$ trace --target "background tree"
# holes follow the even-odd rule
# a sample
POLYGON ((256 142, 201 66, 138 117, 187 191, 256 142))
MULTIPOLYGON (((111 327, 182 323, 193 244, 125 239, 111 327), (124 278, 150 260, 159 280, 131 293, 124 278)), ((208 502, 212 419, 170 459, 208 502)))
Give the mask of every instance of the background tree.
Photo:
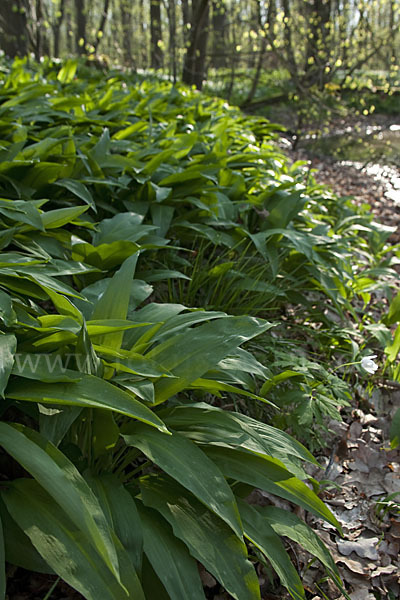
POLYGON ((151 48, 150 52, 151 56, 151 67, 154 69, 160 69, 163 65, 163 53, 161 45, 162 43, 161 14, 161 0, 150 0, 150 38, 151 48))
POLYGON ((28 0, 15 0, 11 1, 4 1, 0 2, 0 16, 1 38, 1 47, 5 54, 11 57, 22 56, 28 52, 29 44, 28 18, 30 7, 28 0))
POLYGON ((76 49, 77 53, 83 55, 86 51, 86 24, 87 26, 86 13, 85 0, 75 0, 75 7, 76 29, 76 35, 75 39, 76 49))
POLYGON ((192 5, 192 16, 188 46, 184 61, 182 79, 186 83, 190 85, 195 85, 198 89, 202 89, 206 66, 205 62, 206 56, 206 50, 208 35, 209 0, 193 0, 192 5))

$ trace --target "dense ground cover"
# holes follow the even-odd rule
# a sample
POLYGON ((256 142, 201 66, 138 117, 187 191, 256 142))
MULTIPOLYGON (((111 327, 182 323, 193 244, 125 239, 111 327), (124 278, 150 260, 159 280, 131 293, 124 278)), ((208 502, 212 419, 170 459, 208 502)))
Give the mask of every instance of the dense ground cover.
MULTIPOLYGON (((274 572, 294 599, 307 597, 282 537, 299 543, 320 561, 340 588, 337 568, 315 532, 293 513, 275 506, 255 507, 243 501, 254 487, 282 498, 341 528, 318 494, 319 482, 306 476, 303 463, 316 463, 312 453, 324 443, 325 417, 340 419, 340 411, 350 403, 355 385, 366 379, 358 364, 363 356, 385 352, 387 374, 397 380, 400 333, 392 335, 400 315, 399 297, 394 294, 399 251, 385 245, 391 229, 372 222, 368 207, 357 208, 316 183, 304 164, 290 164, 277 146, 273 125, 261 118, 248 118, 222 101, 167 82, 139 81, 115 71, 105 75, 68 60, 63 66, 45 61, 39 68, 17 60, 11 68, 3 64, 0 97, 0 244, 1 391, 2 395, 0 433, 2 475, 0 509, 6 562, 37 572, 55 573, 89 600, 133 598, 205 598, 196 560, 236 599, 260 598, 258 574, 263 564, 274 572)), ((3 582, 0 597, 7 593, 3 582)))

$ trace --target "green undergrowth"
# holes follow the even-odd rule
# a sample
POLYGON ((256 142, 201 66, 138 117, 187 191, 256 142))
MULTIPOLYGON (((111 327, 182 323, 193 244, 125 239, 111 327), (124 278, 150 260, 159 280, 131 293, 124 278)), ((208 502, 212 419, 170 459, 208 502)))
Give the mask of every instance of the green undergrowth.
MULTIPOLYGON (((352 385, 365 375, 355 369, 334 371, 338 362, 359 361, 364 354, 387 352, 386 373, 394 377, 400 335, 391 336, 399 318, 399 298, 392 300, 399 250, 386 247, 390 230, 372 221, 368 206, 360 210, 316 183, 304 164, 290 165, 277 146, 274 126, 262 118, 249 118, 219 100, 167 82, 149 81, 110 71, 107 76, 70 60, 61 65, 46 61, 38 67, 21 60, 1 67, 0 112, 0 318, 1 468, 1 561, 37 572, 55 573, 89 600, 154 599, 205 599, 197 563, 201 563, 233 598, 241 600, 261 598, 256 569, 260 555, 273 567, 272 590, 280 582, 294 599, 307 598, 284 538, 292 539, 321 561, 330 577, 342 588, 337 567, 316 534, 297 515, 274 506, 250 506, 244 500, 255 487, 287 500, 340 528, 334 516, 306 482, 305 462, 315 462, 312 452, 323 444, 329 418, 338 418, 352 399, 352 385)), ((0 598, 5 598, 5 578, 0 575, 0 598)))

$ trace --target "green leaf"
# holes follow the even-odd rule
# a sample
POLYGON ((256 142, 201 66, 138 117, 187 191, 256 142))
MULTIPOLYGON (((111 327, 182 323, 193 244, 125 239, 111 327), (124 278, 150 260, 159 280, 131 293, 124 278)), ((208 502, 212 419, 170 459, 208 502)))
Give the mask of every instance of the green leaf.
POLYGON ((119 438, 119 429, 114 420, 112 412, 108 410, 97 409, 93 414, 92 421, 92 445, 94 458, 98 458, 99 456, 107 454, 110 450, 116 446, 119 438))
POLYGON ((86 211, 88 210, 88 206, 78 206, 76 207, 57 209, 43 213, 41 216, 41 218, 43 225, 46 229, 50 229, 59 228, 74 221, 78 217, 86 211))
POLYGON ((82 200, 92 208, 97 213, 97 208, 91 193, 85 185, 79 181, 71 179, 66 178, 58 181, 53 184, 66 189, 71 192, 82 200))
POLYGON ((17 338, 13 335, 0 335, 0 394, 3 399, 4 397, 4 392, 7 386, 8 381, 13 368, 14 360, 14 356, 16 351, 17 345, 17 338))
POLYGON ((261 456, 270 456, 280 459, 291 472, 302 478, 307 478, 304 472, 300 467, 300 461, 305 460, 317 464, 309 451, 292 437, 278 429, 241 414, 220 409, 204 403, 199 403, 186 406, 178 406, 163 410, 158 413, 170 427, 179 431, 196 442, 231 448, 241 448, 261 456))
POLYGON ((341 531, 340 525, 332 513, 317 495, 302 481, 290 473, 278 459, 265 456, 261 457, 245 452, 213 446, 204 450, 208 456, 214 461, 224 474, 227 477, 249 484, 286 499, 302 507, 328 522, 341 531))
POLYGON ((234 351, 239 345, 264 332, 272 326, 270 323, 250 317, 225 317, 200 326, 166 340, 146 355, 149 358, 155 359, 174 374, 178 378, 174 380, 162 379, 155 384, 156 404, 161 403, 185 388, 213 367, 221 360, 234 351))
POLYGON ((258 579, 253 567, 248 560, 246 546, 233 532, 231 528, 209 510, 181 486, 165 475, 157 475, 141 478, 140 483, 143 503, 159 512, 171 525, 175 535, 187 545, 192 556, 201 562, 236 600, 260 600, 260 595, 258 579))
POLYGON ((292 597, 296 600, 305 600, 305 593, 298 574, 291 561, 279 537, 274 531, 267 521, 258 513, 256 509, 250 506, 244 501, 238 500, 241 515, 246 537, 252 543, 267 557, 273 568, 278 575, 282 583, 288 590, 292 597))
POLYGON ((398 292, 398 293, 391 302, 389 307, 389 311, 385 319, 385 321, 388 325, 392 325, 398 321, 400 321, 400 292, 398 292))
POLYGON ((390 362, 394 362, 400 350, 400 323, 396 328, 393 340, 393 342, 385 347, 384 351, 388 356, 389 363, 390 362))
MULTIPOLYGON (((71 520, 84 534, 97 551, 116 578, 120 578, 116 552, 106 520, 94 495, 76 468, 61 452, 38 433, 22 425, 9 425, 0 421, 0 443, 3 447, 22 467, 28 471, 66 513, 71 520)), ((6 502, 8 510, 10 505, 6 502)))
POLYGON ((144 550, 155 572, 167 590, 171 600, 205 600, 205 597, 196 562, 190 555, 185 544, 174 535, 170 526, 157 511, 147 508, 138 502, 138 507, 143 529, 144 541, 144 550))
POLYGON ((19 479, 11 483, 7 490, 1 494, 10 514, 29 538, 39 553, 54 571, 65 581, 84 596, 85 600, 125 600, 129 597, 124 588, 117 580, 91 545, 81 530, 77 529, 73 521, 35 481, 30 479, 19 479))
POLYGON ((277 535, 286 537, 299 544, 307 551, 317 558, 324 566, 337 585, 342 586, 338 569, 329 551, 319 538, 316 532, 312 529, 297 516, 293 513, 274 506, 266 506, 264 507, 254 507, 263 519, 268 522, 277 535))
POLYGON ((104 513, 111 527, 118 537, 129 557, 134 568, 137 572, 141 572, 143 542, 143 538, 141 521, 135 501, 129 493, 113 474, 92 475, 91 474, 87 476, 88 482, 98 499, 104 513))
POLYGON ((0 600, 5 600, 6 586, 5 558, 5 554, 4 541, 2 521, 0 517, 0 600))
POLYGON ((0 290, 0 318, 3 322, 6 327, 13 325, 16 321, 16 315, 13 309, 11 296, 8 294, 0 290))
POLYGON ((78 62, 76 59, 67 59, 57 75, 57 80, 64 84, 71 83, 74 79, 77 68, 78 62))
POLYGON ((8 511, 0 493, 0 515, 3 529, 5 556, 6 561, 12 565, 19 566, 25 569, 39 573, 45 573, 49 574, 54 572, 51 568, 43 559, 32 544, 29 538, 16 523, 8 511))
POLYGON ((39 404, 39 429, 42 436, 57 447, 61 442, 71 426, 79 416, 84 408, 81 407, 73 407, 67 406, 57 409, 46 409, 43 405, 39 404))
POLYGON ((396 448, 399 446, 400 442, 400 408, 398 408, 392 420, 390 427, 390 444, 392 449, 396 448))
POLYGON ((241 540, 243 533, 237 508, 233 493, 220 471, 215 465, 193 442, 174 431, 169 437, 149 427, 139 424, 129 424, 121 431, 126 444, 140 449, 149 459, 193 494, 196 498, 227 523, 241 540))
POLYGON ((127 392, 120 389, 114 385, 95 376, 82 373, 80 382, 71 383, 43 383, 32 381, 28 387, 23 379, 18 379, 8 386, 7 396, 14 399, 47 404, 58 404, 70 406, 78 406, 109 409, 143 421, 163 431, 168 432, 162 421, 149 409, 127 392))
MULTIPOLYGON (((131 292, 131 283, 136 266, 138 255, 134 254, 125 261, 109 282, 106 289, 95 305, 94 310, 92 315, 92 319, 126 319, 128 311, 131 292)), ((118 332, 106 337, 101 337, 98 341, 99 345, 103 343, 117 350, 121 347, 123 338, 123 332, 118 332)))

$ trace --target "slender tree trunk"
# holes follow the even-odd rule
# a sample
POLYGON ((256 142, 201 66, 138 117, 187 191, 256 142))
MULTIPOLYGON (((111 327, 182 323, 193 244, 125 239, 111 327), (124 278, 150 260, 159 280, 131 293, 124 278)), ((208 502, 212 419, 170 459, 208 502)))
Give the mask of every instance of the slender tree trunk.
POLYGON ((234 86, 236 74, 236 48, 237 44, 236 33, 235 21, 232 21, 231 31, 232 33, 232 44, 231 61, 231 65, 230 78, 226 93, 227 100, 230 101, 234 86))
POLYGON ((70 6, 66 7, 66 46, 68 54, 73 54, 74 50, 74 39, 77 35, 74 35, 73 24, 73 17, 72 10, 70 6))
POLYGON ((397 60, 396 51, 398 48, 396 45, 396 37, 398 36, 398 32, 395 24, 396 0, 391 0, 389 10, 390 10, 389 19, 389 26, 391 39, 390 50, 390 61, 389 70, 393 66, 397 64, 397 60))
POLYGON ((76 49, 78 54, 82 55, 86 53, 86 19, 85 0, 75 0, 76 18, 76 49))
POLYGON ((131 41, 133 33, 132 30, 132 18, 131 5, 129 0, 121 0, 120 5, 120 10, 122 29, 123 37, 122 41, 123 53, 123 58, 125 65, 130 66, 134 65, 132 50, 132 45, 131 41))
POLYGON ((0 23, 1 37, 0 46, 8 57, 23 56, 27 54, 29 45, 28 16, 29 12, 29 4, 27 0, 0 0, 0 23))
POLYGON ((181 0, 182 9, 183 31, 183 37, 185 48, 189 38, 189 34, 191 19, 191 8, 189 4, 189 0, 181 0))
POLYGON ((183 82, 189 85, 195 84, 198 89, 201 89, 204 75, 205 61, 205 52, 207 39, 208 21, 208 10, 209 4, 208 0, 193 0, 192 11, 192 21, 190 30, 189 45, 185 57, 182 78, 183 82))
POLYGON ((222 68, 227 66, 226 37, 227 39, 227 16, 225 4, 223 0, 213 0, 212 5, 212 66, 216 68, 222 68))
POLYGON ((325 68, 329 61, 329 56, 328 31, 326 27, 330 20, 331 14, 331 0, 314 0, 310 11, 309 28, 307 34, 307 47, 305 69, 305 82, 307 87, 317 83, 321 90, 326 80, 325 68))
POLYGON ((53 25, 54 49, 53 49, 55 57, 58 57, 60 52, 60 33, 65 14, 65 4, 66 0, 61 0, 59 7, 58 15, 56 17, 55 21, 53 25))
POLYGON ((97 49, 101 40, 103 36, 104 30, 108 16, 109 8, 110 4, 110 0, 104 0, 103 10, 102 12, 98 30, 96 36, 96 38, 94 44, 95 52, 97 52, 97 49))
POLYGON ((150 43, 151 45, 151 67, 155 69, 160 69, 163 65, 163 52, 160 43, 162 40, 161 17, 161 0, 150 0, 150 31, 151 39, 150 43))
POLYGON ((40 58, 43 54, 43 5, 42 0, 36 0, 35 11, 35 42, 34 47, 35 59, 40 62, 40 58))
MULTIPOLYGON (((249 93, 242 105, 245 106, 251 103, 255 95, 258 85, 266 49, 267 45, 267 37, 265 34, 261 40, 261 46, 258 55, 255 73, 249 93)), ((265 24, 270 32, 271 30, 272 32, 276 14, 276 9, 275 0, 269 0, 268 9, 265 24)), ((259 9, 258 17, 259 21, 258 20, 260 31, 261 31, 263 27, 261 16, 261 12, 259 9)), ((258 3, 260 10, 260 2, 259 5, 258 3)))
POLYGON ((195 62, 195 74, 194 83, 197 89, 202 90, 203 82, 206 77, 207 70, 206 59, 209 25, 209 3, 207 3, 205 10, 199 24, 200 29, 195 62))
POLYGON ((169 0, 168 5, 168 11, 169 33, 169 43, 170 65, 170 71, 172 75, 174 83, 176 83, 177 75, 176 52, 176 42, 177 44, 176 35, 176 7, 175 0, 169 0))
POLYGON ((243 107, 251 103, 253 99, 257 89, 261 73, 261 70, 267 44, 267 40, 264 36, 261 41, 261 46, 259 50, 255 72, 252 82, 252 84, 248 94, 245 100, 242 104, 243 107))

